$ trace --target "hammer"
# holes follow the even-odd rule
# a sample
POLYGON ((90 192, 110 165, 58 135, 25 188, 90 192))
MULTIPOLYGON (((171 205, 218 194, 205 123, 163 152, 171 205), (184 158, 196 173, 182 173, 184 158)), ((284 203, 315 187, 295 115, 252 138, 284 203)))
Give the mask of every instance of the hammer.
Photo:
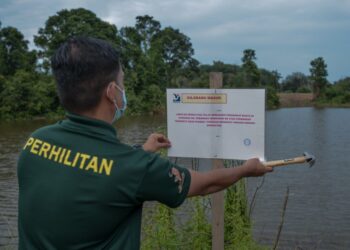
POLYGON ((305 163, 305 162, 309 163, 309 167, 312 167, 314 164, 316 160, 316 158, 312 155, 311 155, 304 151, 303 156, 288 159, 271 161, 261 163, 265 166, 270 167, 275 167, 293 164, 305 163))

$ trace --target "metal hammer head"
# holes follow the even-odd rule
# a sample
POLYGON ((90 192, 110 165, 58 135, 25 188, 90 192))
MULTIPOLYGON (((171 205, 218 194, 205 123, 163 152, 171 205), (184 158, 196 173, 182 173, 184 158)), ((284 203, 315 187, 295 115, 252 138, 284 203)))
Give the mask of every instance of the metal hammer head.
POLYGON ((303 154, 305 158, 306 162, 310 163, 309 164, 310 169, 314 164, 316 160, 315 156, 308 154, 310 153, 304 152, 303 154))

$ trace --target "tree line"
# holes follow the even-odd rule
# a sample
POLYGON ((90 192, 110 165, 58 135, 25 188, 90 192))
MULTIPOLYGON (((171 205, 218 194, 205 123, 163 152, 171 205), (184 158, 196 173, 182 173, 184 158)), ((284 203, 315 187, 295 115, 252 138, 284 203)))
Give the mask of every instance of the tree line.
POLYGON ((49 17, 34 37, 35 50, 30 50, 22 33, 16 27, 2 27, 0 21, 0 119, 6 119, 56 115, 64 112, 59 104, 54 81, 50 69, 50 58, 59 45, 69 37, 79 35, 91 36, 109 41, 120 52, 125 73, 125 84, 129 103, 128 112, 134 114, 163 112, 165 103, 165 88, 189 87, 193 88, 209 86, 209 72, 214 71, 223 72, 224 76, 223 82, 224 88, 250 88, 265 87, 267 91, 267 106, 274 109, 279 106, 278 92, 313 92, 316 100, 326 102, 330 100, 335 103, 350 103, 350 78, 344 78, 331 85, 327 79, 327 65, 322 57, 316 58, 310 62, 310 77, 298 72, 288 75, 283 81, 278 71, 271 71, 257 67, 255 50, 246 48, 243 52, 241 65, 227 64, 220 61, 214 61, 211 65, 202 64, 194 58, 194 51, 190 38, 174 27, 162 27, 160 22, 147 15, 136 17, 135 25, 118 28, 114 25, 104 21, 91 11, 82 8, 68 10, 64 9, 49 17))

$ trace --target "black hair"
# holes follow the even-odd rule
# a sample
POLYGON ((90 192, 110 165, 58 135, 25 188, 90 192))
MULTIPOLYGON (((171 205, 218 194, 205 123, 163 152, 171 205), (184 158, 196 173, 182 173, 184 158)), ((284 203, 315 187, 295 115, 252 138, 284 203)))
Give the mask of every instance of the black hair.
POLYGON ((69 39, 58 48, 51 59, 52 70, 57 83, 58 96, 62 105, 67 111, 79 113, 89 110, 97 106, 101 99, 103 89, 112 81, 116 81, 120 68, 119 52, 113 46, 106 41, 90 37, 74 37, 69 39))

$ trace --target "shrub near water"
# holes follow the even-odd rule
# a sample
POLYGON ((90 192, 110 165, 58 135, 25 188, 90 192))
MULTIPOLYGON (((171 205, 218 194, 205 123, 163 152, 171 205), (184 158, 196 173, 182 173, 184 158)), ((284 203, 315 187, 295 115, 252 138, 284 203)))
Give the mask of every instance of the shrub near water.
POLYGON ((334 106, 341 105, 350 106, 350 77, 348 77, 338 81, 333 85, 329 85, 321 95, 319 99, 318 98, 317 103, 322 105, 325 104, 336 105, 334 106))
POLYGON ((3 90, 0 95, 0 115, 3 119, 20 118, 24 118, 36 116, 42 116, 47 115, 53 112, 58 113, 59 102, 57 97, 55 84, 52 78, 41 74, 23 71, 17 71, 15 75, 10 77, 3 81, 2 86, 3 90))
MULTIPOLYGON (((176 250, 181 249, 187 250, 198 249, 211 249, 212 244, 211 239, 211 225, 208 216, 211 212, 210 201, 210 196, 205 197, 197 197, 189 199, 181 208, 176 209, 172 209, 158 203, 155 203, 145 208, 142 224, 142 234, 141 249, 145 250, 162 249, 176 250)), ((250 220, 248 215, 245 185, 244 179, 225 191, 225 249, 267 249, 262 246, 258 245, 253 239, 250 220)))
MULTIPOLYGON (((152 205, 145 208, 142 225, 142 235, 141 250, 165 249, 175 250, 182 249, 188 250, 197 249, 211 249, 212 245, 211 223, 209 219, 211 211, 210 195, 203 197, 196 197, 188 199, 179 209, 172 209, 158 203, 153 203, 152 205)), ((245 180, 243 179, 225 191, 225 249, 267 249, 255 243, 251 231, 251 223, 248 213, 246 193, 245 180)), ((242 162, 225 161, 226 167, 242 164, 242 162)))
POLYGON ((153 204, 145 208, 143 219, 141 249, 145 250, 162 249, 176 250, 181 249, 187 250, 198 249, 211 249, 211 227, 207 217, 207 211, 204 204, 207 202, 207 198, 198 197, 189 199, 183 207, 176 209, 171 209, 159 203, 153 204))

